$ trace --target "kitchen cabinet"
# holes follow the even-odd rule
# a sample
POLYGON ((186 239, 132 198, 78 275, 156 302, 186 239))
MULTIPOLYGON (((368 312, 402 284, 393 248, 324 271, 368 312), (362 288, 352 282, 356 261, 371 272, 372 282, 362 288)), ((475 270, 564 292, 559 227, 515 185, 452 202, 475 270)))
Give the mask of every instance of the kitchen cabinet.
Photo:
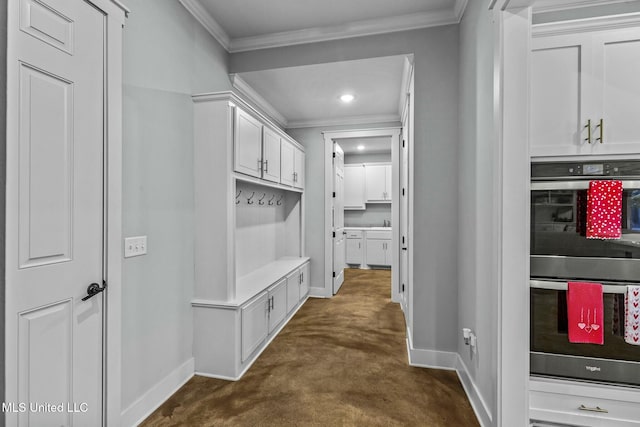
POLYGON ((266 339, 268 332, 268 307, 269 295, 267 291, 258 296, 252 301, 241 308, 242 338, 242 362, 245 362, 262 343, 266 339))
POLYGON ((262 123, 255 118, 238 107, 235 110, 234 133, 234 167, 235 171, 259 178, 262 176, 262 123))
POLYGON ((304 169, 305 155, 303 151, 287 141, 283 141, 281 148, 281 172, 280 183, 302 189, 304 188, 304 169))
POLYGON ((293 186, 300 189, 304 188, 305 160, 305 155, 303 151, 296 147, 294 150, 294 163, 293 186))
POLYGON ((388 267, 391 266, 391 232, 383 231, 366 231, 366 264, 377 266, 384 266, 388 267))
POLYGON ((344 210, 362 210, 366 209, 366 195, 365 164, 356 164, 352 165, 344 165, 344 210))
POLYGON ((263 135, 262 178, 269 181, 278 183, 280 182, 281 154, 281 138, 277 133, 268 127, 263 127, 263 135))
POLYGON ((346 255, 345 262, 350 265, 354 265, 359 266, 363 264, 364 246, 363 236, 363 232, 359 230, 354 231, 347 231, 346 240, 346 255))
MULTIPOLYGON (((640 81, 637 77, 640 73, 640 28, 585 30, 581 28, 574 33, 563 23, 563 34, 553 30, 554 24, 534 27, 531 62, 531 101, 530 152, 533 157, 580 155, 637 154, 640 150, 640 128, 637 124, 637 119, 640 115, 640 81)), ((579 22, 575 25, 585 25, 579 22)))
POLYGON ((297 306, 300 299, 300 286, 301 276, 299 270, 296 270, 288 275, 286 279, 287 285, 287 312, 290 312, 297 306))
POLYGON ((285 318, 288 312, 287 307, 287 281, 285 279, 270 287, 268 291, 268 304, 267 308, 268 316, 268 331, 270 335, 281 323, 285 318))
POLYGON ((391 202, 392 197, 391 170, 392 172, 391 165, 387 164, 367 164, 365 167, 366 193, 366 201, 375 203, 386 202, 391 202))
POLYGON ((300 301, 301 301, 308 296, 310 283, 310 263, 306 263, 301 267, 300 272, 301 276, 300 283, 300 289, 299 293, 300 297, 300 301))

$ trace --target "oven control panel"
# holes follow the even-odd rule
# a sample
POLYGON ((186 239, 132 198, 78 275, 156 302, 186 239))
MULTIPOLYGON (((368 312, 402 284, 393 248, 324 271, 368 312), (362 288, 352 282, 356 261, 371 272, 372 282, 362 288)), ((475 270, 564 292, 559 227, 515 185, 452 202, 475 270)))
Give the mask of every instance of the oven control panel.
POLYGON ((564 177, 580 178, 604 176, 621 177, 635 177, 640 176, 640 162, 636 161, 609 161, 607 162, 572 163, 566 162, 532 163, 531 168, 532 179, 546 179, 544 178, 558 179, 564 177))

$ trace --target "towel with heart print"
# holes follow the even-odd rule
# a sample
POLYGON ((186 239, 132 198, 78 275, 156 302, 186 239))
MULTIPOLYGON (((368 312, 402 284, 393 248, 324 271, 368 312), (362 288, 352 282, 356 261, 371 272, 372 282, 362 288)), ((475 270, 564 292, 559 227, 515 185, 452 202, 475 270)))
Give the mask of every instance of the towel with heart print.
POLYGON ((627 289, 625 301, 625 340, 628 344, 635 345, 640 345, 640 286, 628 286, 627 289))
POLYGON ((570 343, 577 343, 604 344, 604 336, 603 331, 604 327, 603 316, 603 290, 601 284, 580 282, 568 282, 567 297, 568 338, 570 343))
POLYGON ((587 213, 586 236, 589 239, 620 239, 621 235, 622 199, 622 182, 617 180, 607 181, 590 181, 587 197, 587 213))

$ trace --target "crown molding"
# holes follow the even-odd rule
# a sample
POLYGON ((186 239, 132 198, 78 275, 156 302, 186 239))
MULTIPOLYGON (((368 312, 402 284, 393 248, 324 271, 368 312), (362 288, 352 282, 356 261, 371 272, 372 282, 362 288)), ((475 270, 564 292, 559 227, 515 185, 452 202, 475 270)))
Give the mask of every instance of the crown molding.
POLYGON ((329 119, 307 120, 303 120, 289 121, 287 129, 318 127, 323 127, 347 125, 355 125, 379 123, 399 122, 401 117, 397 114, 390 114, 388 115, 375 115, 353 116, 348 116, 329 119))
POLYGON ((246 98, 253 103, 283 128, 287 127, 288 123, 287 119, 252 87, 237 74, 230 74, 230 79, 234 88, 235 88, 246 98))
POLYGON ((229 52, 233 53, 286 46, 365 36, 410 30, 456 23, 460 22, 451 9, 436 12, 420 13, 377 19, 357 21, 342 25, 310 28, 301 30, 289 31, 249 37, 237 38, 232 40, 229 52))
POLYGON ((532 28, 532 37, 540 37, 567 34, 579 32, 588 32, 598 30, 603 30, 620 29, 632 27, 637 27, 640 23, 640 13, 625 14, 590 18, 573 21, 563 21, 533 25, 532 28))
POLYGON ((206 10, 198 0, 178 0, 196 19, 222 46, 225 50, 229 51, 231 43, 231 39, 227 33, 224 30, 206 10))
POLYGON ((463 16, 465 11, 468 4, 468 0, 456 0, 453 10, 454 15, 457 19, 458 24, 459 23, 463 16))
POLYGON ((609 5, 617 3, 622 3, 630 1, 628 0, 537 0, 533 6, 533 13, 540 13, 560 11, 570 9, 594 6, 609 5))

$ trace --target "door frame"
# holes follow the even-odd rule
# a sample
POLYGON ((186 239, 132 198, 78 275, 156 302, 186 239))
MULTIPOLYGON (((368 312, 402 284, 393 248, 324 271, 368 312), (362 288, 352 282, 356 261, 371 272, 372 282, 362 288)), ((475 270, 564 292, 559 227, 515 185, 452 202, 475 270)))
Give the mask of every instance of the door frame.
MULTIPOLYGON (((103 195, 104 199, 103 279, 107 281, 108 289, 105 293, 103 309, 103 372, 102 376, 103 400, 103 425, 116 425, 120 424, 121 408, 121 298, 123 247, 122 234, 122 107, 123 30, 129 9, 118 0, 83 0, 99 9, 104 15, 104 60, 105 65, 104 80, 104 119, 103 123, 104 163, 103 195)), ((19 80, 18 67, 13 66, 17 61, 15 34, 19 31, 19 2, 12 1, 7 4, 7 64, 6 75, 7 87, 16 87, 19 80)), ((7 146, 17 131, 18 117, 16 109, 6 108, 6 134, 7 146)), ((7 108, 15 103, 15 92, 9 92, 7 98, 7 108)), ((8 272, 5 270, 5 286, 13 282, 8 272)), ((12 312, 9 307, 5 306, 5 318, 12 312)), ((4 351, 10 351, 5 340, 4 351)), ((5 241, 5 252, 10 249, 5 241)), ((3 391, 6 397, 6 382, 3 391)), ((4 372, 8 369, 5 363, 4 372)), ((3 266, 6 258, 2 258, 3 266)))
MULTIPOLYGON (((325 215, 324 231, 325 231, 324 293, 322 297, 332 298, 333 280, 333 244, 331 218, 333 182, 333 145, 335 139, 378 137, 390 137, 392 150, 392 186, 394 190, 392 194, 392 251, 393 255, 391 266, 392 275, 391 292, 391 298, 393 302, 400 302, 399 277, 399 230, 399 146, 401 142, 401 127, 386 127, 373 129, 360 129, 337 131, 326 131, 322 132, 324 140, 324 161, 325 195, 324 203, 325 215)), ((412 230, 408 230, 411 237, 412 230)))

